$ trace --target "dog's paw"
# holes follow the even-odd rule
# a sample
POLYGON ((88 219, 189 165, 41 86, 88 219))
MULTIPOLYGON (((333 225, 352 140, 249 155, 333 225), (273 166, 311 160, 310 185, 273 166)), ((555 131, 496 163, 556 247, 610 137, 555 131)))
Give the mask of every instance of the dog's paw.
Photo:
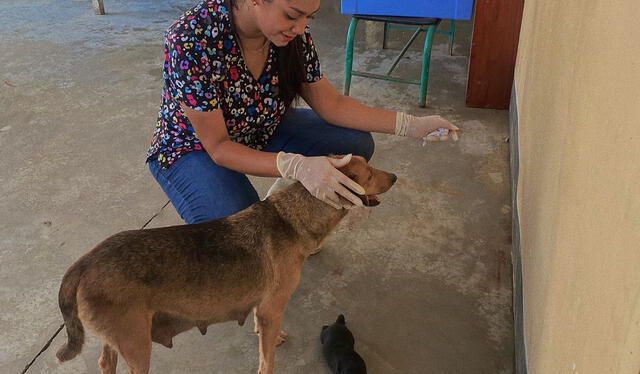
POLYGON ((288 337, 288 335, 286 332, 282 331, 281 330, 276 339, 276 346, 278 346, 285 342, 288 337))

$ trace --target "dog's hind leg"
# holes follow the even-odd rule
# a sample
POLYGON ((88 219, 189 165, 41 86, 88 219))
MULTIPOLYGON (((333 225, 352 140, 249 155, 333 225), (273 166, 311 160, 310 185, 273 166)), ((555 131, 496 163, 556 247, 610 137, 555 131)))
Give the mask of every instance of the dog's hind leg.
POLYGON ((113 338, 117 343, 118 350, 125 360, 128 366, 130 374, 148 374, 150 366, 151 353, 152 347, 151 333, 152 315, 146 311, 134 310, 130 310, 121 317, 116 326, 113 326, 112 333, 114 334, 113 338))
POLYGON ((102 354, 99 360, 99 365, 101 369, 101 374, 115 374, 117 365, 118 353, 112 347, 105 343, 103 345, 103 349, 102 354))

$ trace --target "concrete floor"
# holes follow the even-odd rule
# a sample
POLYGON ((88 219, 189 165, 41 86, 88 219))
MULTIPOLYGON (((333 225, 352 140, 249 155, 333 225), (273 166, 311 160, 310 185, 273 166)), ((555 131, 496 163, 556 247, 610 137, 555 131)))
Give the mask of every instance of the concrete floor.
MULTIPOLYGON (((57 303, 57 292, 62 275, 71 263, 102 239, 121 230, 139 228, 151 219, 150 227, 182 223, 146 168, 144 159, 160 100, 163 30, 194 1, 106 0, 107 16, 95 16, 89 0, 5 0, 0 3, 0 158, 1 162, 0 205, 0 373, 19 373, 34 360, 27 373, 98 373, 99 342, 89 334, 81 356, 60 366, 53 355, 67 337, 64 332, 56 333, 62 322, 57 303)), ((343 312, 356 338, 356 346, 372 374, 473 373, 513 373, 513 351, 511 297, 510 226, 507 111, 466 108, 464 102, 471 22, 460 22, 454 57, 448 56, 445 37, 435 38, 427 109, 417 108, 418 87, 354 78, 351 95, 371 105, 423 115, 443 114, 465 130, 460 142, 422 145, 417 141, 376 134, 377 150, 372 162, 376 167, 396 173, 401 179, 377 207, 363 212, 339 229, 320 254, 311 258, 304 268, 302 281, 286 312, 284 327, 291 337, 277 352, 278 373, 329 373, 320 355, 319 329, 343 312)), ((251 321, 242 328, 232 323, 211 326, 205 337, 194 331, 178 336, 172 350, 154 345, 152 373, 251 373, 257 370, 257 341, 251 321)), ((349 18, 339 14, 339 0, 326 0, 312 27, 326 76, 341 90, 343 77, 344 41, 349 18)), ((377 71, 373 66, 390 62, 392 52, 380 52, 381 25, 368 23, 359 29, 355 67, 377 71)), ((398 68, 401 75, 417 77, 420 54, 416 46, 398 68)), ((260 193, 264 193, 273 180, 252 178, 260 193)), ((396 30, 391 46, 400 46, 396 30)), ((127 372, 122 361, 118 372, 127 372)))

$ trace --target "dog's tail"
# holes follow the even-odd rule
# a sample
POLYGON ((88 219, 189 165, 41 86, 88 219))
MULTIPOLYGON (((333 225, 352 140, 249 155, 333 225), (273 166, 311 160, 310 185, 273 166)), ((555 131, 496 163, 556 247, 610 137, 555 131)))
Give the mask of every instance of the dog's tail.
POLYGON ((58 350, 56 356, 62 362, 72 359, 80 353, 84 342, 84 328, 78 316, 77 299, 77 291, 80 280, 84 272, 84 267, 81 261, 73 265, 67 272, 63 278, 59 293, 59 307, 63 316, 66 328, 68 340, 65 346, 58 350))
POLYGON ((345 318, 343 314, 340 314, 337 319, 336 322, 336 323, 344 325, 346 324, 345 318))

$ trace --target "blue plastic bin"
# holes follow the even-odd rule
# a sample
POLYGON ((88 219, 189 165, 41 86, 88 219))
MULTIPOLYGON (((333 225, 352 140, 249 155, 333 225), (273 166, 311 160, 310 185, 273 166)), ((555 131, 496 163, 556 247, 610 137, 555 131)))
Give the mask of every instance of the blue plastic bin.
POLYGON ((341 7, 341 13, 346 14, 377 15, 415 17, 426 17, 461 20, 468 20, 472 19, 474 0, 370 0, 342 0, 341 7))

